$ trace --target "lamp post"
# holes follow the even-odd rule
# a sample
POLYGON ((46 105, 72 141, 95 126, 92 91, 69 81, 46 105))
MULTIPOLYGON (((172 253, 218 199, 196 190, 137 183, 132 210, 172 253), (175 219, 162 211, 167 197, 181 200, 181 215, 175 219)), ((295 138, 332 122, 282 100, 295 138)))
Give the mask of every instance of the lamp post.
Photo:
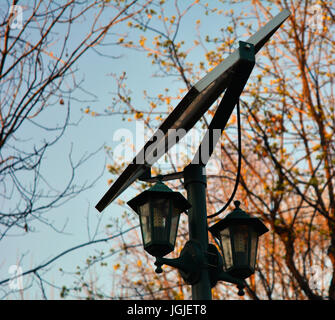
MULTIPOLYGON (((191 240, 198 241, 201 245, 201 250, 206 253, 208 248, 208 231, 207 220, 206 197, 206 182, 205 167, 199 164, 191 164, 184 168, 184 184, 187 191, 188 199, 192 206, 189 212, 188 220, 189 226, 189 239, 191 240)), ((210 276, 207 268, 201 268, 198 282, 192 286, 192 298, 195 300, 211 300, 211 293, 210 276)), ((207 265, 207 254, 203 255, 203 265, 207 265)))
MULTIPOLYGON (((236 188, 226 206, 213 215, 207 216, 206 203, 206 180, 205 167, 220 136, 214 133, 223 131, 250 75, 255 64, 255 55, 290 15, 289 10, 283 10, 245 42, 239 41, 239 47, 222 62, 192 87, 172 112, 167 117, 150 140, 145 145, 96 205, 98 211, 102 211, 137 179, 158 183, 128 202, 129 206, 139 215, 144 249, 150 254, 156 257, 156 272, 161 273, 164 264, 177 268, 186 283, 192 285, 192 299, 211 299, 211 290, 219 280, 237 284, 239 295, 244 295, 245 279, 255 272, 258 238, 268 230, 259 219, 251 217, 239 208, 240 202, 235 202, 236 209, 219 222, 208 228, 207 219, 216 216, 224 210, 233 198, 236 188), (185 133, 190 130, 224 91, 224 95, 214 115, 206 133, 193 160, 183 171, 152 178, 150 167, 179 140, 176 135, 177 129, 182 129, 185 133), (180 215, 188 209, 189 238, 181 252, 179 258, 169 259, 163 257, 174 249, 180 215), (180 194, 165 186, 162 181, 183 178, 187 194, 187 200, 180 194), (215 245, 208 243, 208 230, 220 243, 222 257, 215 245)), ((241 159, 241 150, 239 146, 239 164, 241 159)), ((235 186, 239 185, 237 177, 235 186)))

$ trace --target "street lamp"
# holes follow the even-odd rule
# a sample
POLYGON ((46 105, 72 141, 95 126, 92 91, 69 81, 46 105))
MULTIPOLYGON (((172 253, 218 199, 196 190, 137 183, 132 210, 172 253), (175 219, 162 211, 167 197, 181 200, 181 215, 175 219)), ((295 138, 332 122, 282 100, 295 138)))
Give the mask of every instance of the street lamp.
MULTIPOLYGON (((156 272, 160 273, 164 264, 177 268, 186 283, 192 285, 192 298, 210 300, 212 287, 220 280, 236 284, 239 289, 238 295, 244 295, 245 279, 254 273, 259 235, 269 231, 259 219, 251 217, 239 208, 240 203, 235 201, 236 209, 219 222, 208 228, 207 219, 220 214, 229 204, 235 193, 238 183, 236 183, 232 196, 225 206, 217 213, 207 216, 206 201, 206 177, 205 168, 220 137, 216 132, 222 133, 230 117, 235 105, 239 106, 238 101, 255 64, 255 55, 290 15, 289 10, 283 10, 245 42, 239 41, 239 48, 194 85, 159 127, 155 133, 95 206, 100 213, 134 182, 138 179, 145 181, 158 181, 158 183, 128 202, 129 206, 139 215, 144 248, 150 254, 156 257, 156 272), (196 124, 210 107, 225 90, 224 95, 209 125, 206 133, 191 163, 181 172, 177 172, 158 177, 151 177, 150 167, 196 124), (168 259, 163 257, 174 249, 180 214, 190 208, 188 212, 189 238, 177 259, 168 259), (179 192, 174 192, 160 181, 183 179, 187 194, 188 202, 179 192), (220 241, 222 256, 215 245, 208 243, 208 230, 220 241), (177 132, 180 128, 184 133, 180 136, 177 132)), ((241 150, 239 146, 239 159, 241 159, 241 150)))
POLYGON ((255 217, 251 217, 245 212, 239 208, 240 204, 239 200, 234 202, 236 208, 223 219, 208 229, 213 235, 213 236, 219 240, 221 249, 223 256, 223 271, 236 278, 241 279, 245 279, 254 273, 257 253, 258 241, 259 236, 267 232, 268 229, 261 220, 255 217))
POLYGON ((176 238, 179 222, 180 214, 191 207, 190 203, 185 199, 181 193, 172 191, 172 190, 160 181, 159 181, 154 185, 126 203, 139 215, 140 219, 141 230, 144 248, 148 253, 156 257, 161 257, 169 253, 174 250, 176 238))

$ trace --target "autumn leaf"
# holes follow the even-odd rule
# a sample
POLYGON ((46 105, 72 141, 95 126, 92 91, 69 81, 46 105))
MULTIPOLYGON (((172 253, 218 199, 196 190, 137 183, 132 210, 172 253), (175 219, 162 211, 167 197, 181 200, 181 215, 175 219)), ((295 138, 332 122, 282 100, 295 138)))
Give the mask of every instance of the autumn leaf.
POLYGON ((135 115, 135 119, 139 119, 143 118, 143 113, 141 112, 136 112, 135 115))
POLYGON ((143 48, 145 45, 145 41, 146 43, 147 38, 143 36, 142 35, 139 41, 140 44, 143 48))
POLYGON ((120 268, 120 264, 118 263, 119 264, 115 264, 113 267, 113 268, 115 271, 119 269, 120 268))

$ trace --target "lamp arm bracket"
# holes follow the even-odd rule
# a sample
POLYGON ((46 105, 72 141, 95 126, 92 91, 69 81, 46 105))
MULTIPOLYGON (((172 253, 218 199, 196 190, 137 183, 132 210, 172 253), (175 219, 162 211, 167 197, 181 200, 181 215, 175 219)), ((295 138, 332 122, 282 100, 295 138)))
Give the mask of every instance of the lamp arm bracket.
POLYGON ((222 272, 218 274, 218 280, 219 280, 235 284, 238 286, 243 287, 245 287, 245 281, 241 279, 234 277, 227 273, 223 271, 220 271, 222 272))
POLYGON ((205 256, 202 249, 200 243, 194 240, 189 240, 185 245, 180 254, 179 258, 174 259, 170 259, 161 257, 156 257, 156 261, 155 264, 157 267, 155 271, 156 273, 160 273, 163 271, 161 267, 164 264, 178 269, 180 274, 186 283, 192 285, 197 283, 200 279, 201 270, 205 263, 205 256))
POLYGON ((172 180, 181 179, 184 177, 184 172, 182 171, 180 172, 175 172, 163 175, 160 175, 160 174, 154 177, 151 176, 151 174, 148 174, 140 176, 139 179, 140 181, 144 181, 150 183, 152 183, 160 181, 168 181, 172 180))

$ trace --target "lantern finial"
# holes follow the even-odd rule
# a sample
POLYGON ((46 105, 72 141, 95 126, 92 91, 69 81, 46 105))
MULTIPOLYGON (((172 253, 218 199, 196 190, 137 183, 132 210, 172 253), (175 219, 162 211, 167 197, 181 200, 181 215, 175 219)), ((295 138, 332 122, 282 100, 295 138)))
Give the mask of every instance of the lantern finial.
POLYGON ((239 209, 240 204, 241 204, 239 200, 235 200, 237 201, 234 201, 234 206, 235 204, 236 209, 239 209))

